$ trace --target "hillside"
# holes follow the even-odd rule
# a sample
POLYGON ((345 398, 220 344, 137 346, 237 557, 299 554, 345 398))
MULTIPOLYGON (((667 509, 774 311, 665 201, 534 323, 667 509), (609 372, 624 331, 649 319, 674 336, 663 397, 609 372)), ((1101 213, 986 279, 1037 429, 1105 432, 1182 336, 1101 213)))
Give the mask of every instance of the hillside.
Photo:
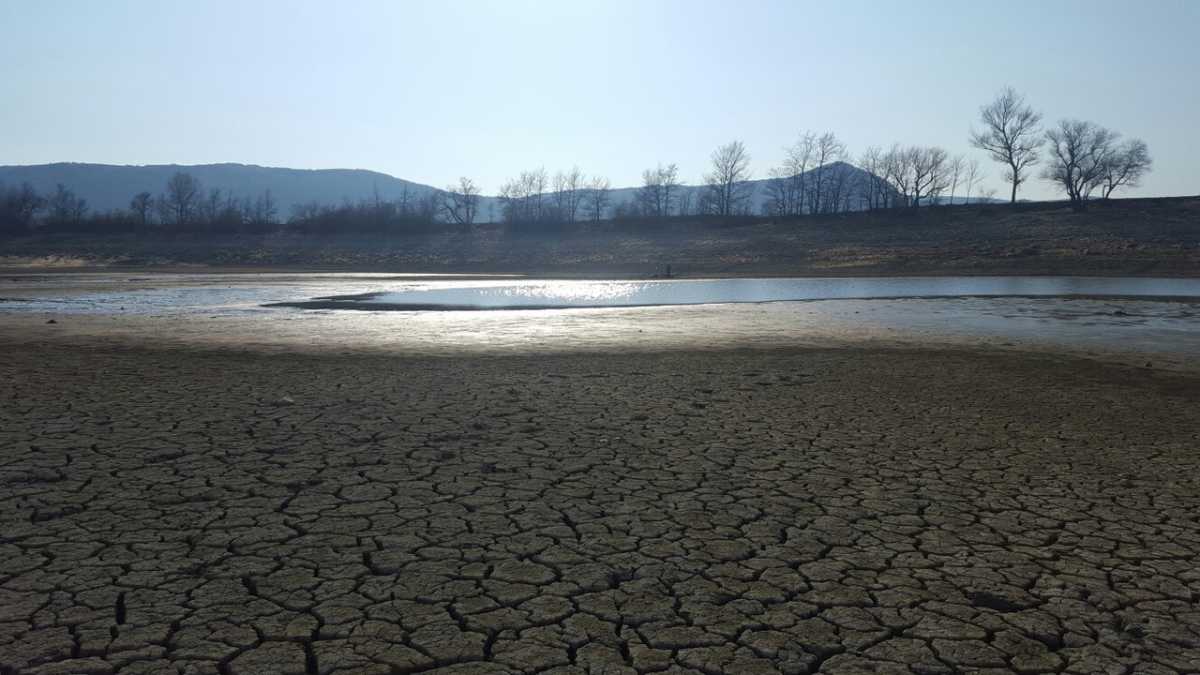
POLYGON ((60 182, 86 199, 93 212, 127 208, 132 196, 143 191, 156 195, 162 192, 169 178, 176 172, 185 171, 200 180, 205 189, 220 189, 223 193, 254 197, 269 189, 279 206, 280 214, 286 218, 294 205, 315 201, 334 205, 347 199, 354 201, 370 198, 377 192, 382 200, 398 200, 407 190, 412 198, 426 195, 435 188, 374 171, 343 169, 307 170, 236 164, 120 166, 116 165, 73 163, 0 167, 0 183, 10 185, 28 182, 41 194, 50 194, 60 182))
MULTIPOLYGON (((311 203, 336 204, 379 198, 386 201, 400 200, 405 194, 415 200, 441 190, 436 187, 397 178, 380 172, 352 169, 307 170, 237 164, 127 166, 79 163, 56 163, 50 164, 0 167, 0 185, 16 186, 28 182, 42 196, 53 193, 57 184, 64 185, 86 200, 92 213, 127 208, 133 195, 143 192, 158 196, 173 173, 183 171, 199 179, 206 190, 213 189, 241 197, 255 197, 269 189, 278 205, 279 216, 286 221, 295 205, 311 203)), ((869 176, 864 171, 844 162, 836 162, 804 174, 814 181, 821 173, 827 182, 839 176, 849 184, 869 176)), ((761 213, 768 196, 765 179, 748 181, 750 212, 761 213)), ((483 195, 477 212, 480 221, 500 218, 499 198, 483 195)), ((693 209, 700 203, 703 185, 684 185, 678 187, 676 198, 691 204, 693 209)), ((615 187, 610 194, 610 209, 635 199, 638 187, 615 187)))
POLYGON ((477 272, 597 276, 611 275, 650 276, 670 264, 676 273, 688 275, 1043 274, 1114 274, 1200 276, 1200 197, 1115 200, 1093 203, 1087 212, 1074 214, 1066 203, 1032 203, 1016 205, 969 205, 782 219, 748 218, 729 223, 689 217, 647 222, 612 221, 539 232, 513 231, 501 225, 478 225, 468 232, 443 229, 433 233, 315 236, 286 231, 263 236, 159 235, 90 237, 61 235, 0 240, 0 266, 13 267, 37 262, 139 267, 183 264, 263 268, 277 267, 420 272, 477 272))

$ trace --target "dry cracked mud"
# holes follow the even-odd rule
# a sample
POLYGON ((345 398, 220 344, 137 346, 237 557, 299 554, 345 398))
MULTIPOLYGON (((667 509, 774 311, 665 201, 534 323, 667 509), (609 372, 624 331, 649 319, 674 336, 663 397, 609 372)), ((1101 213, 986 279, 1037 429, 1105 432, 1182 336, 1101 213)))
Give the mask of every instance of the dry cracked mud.
POLYGON ((1197 379, 1069 360, 980 353, 841 349, 545 357, 389 358, 22 346, 0 352, 0 667, 7 674, 496 673, 1159 673, 1200 671, 1200 417, 1197 379))

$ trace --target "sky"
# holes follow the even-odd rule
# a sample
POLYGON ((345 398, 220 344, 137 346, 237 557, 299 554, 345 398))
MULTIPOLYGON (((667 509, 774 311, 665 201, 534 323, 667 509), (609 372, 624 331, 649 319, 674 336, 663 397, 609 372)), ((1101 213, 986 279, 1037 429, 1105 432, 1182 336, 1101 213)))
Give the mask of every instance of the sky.
MULTIPOLYGON (((440 187, 468 175, 490 193, 525 168, 580 169, 610 178, 614 186, 636 185, 644 168, 675 162, 686 182, 700 182, 714 147, 735 139, 746 143, 755 177, 765 177, 802 130, 835 132, 855 157, 871 145, 933 144, 980 160, 987 170, 985 185, 1005 194, 1000 169, 966 141, 980 107, 1005 86, 1015 86, 1050 123, 1065 117, 1088 119, 1149 143, 1155 170, 1131 196, 1200 195, 1200 0, 1047 0, 1006 2, 731 0, 527 0, 402 2, 397 0, 206 0, 199 2, 52 0, 0 0, 0 165, 68 161, 127 164, 235 162, 301 168, 362 168, 440 187)), ((1036 179, 1021 190, 1024 198, 1051 198, 1053 186, 1036 179)))

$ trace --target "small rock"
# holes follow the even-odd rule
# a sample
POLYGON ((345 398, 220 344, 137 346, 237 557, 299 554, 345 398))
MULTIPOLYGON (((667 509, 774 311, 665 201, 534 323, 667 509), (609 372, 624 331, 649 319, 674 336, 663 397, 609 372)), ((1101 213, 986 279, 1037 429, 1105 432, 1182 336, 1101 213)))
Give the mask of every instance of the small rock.
POLYGON ((295 404, 295 400, 287 396, 283 396, 275 401, 275 405, 280 406, 290 406, 295 404))
POLYGON ((55 324, 58 322, 54 319, 50 319, 45 323, 50 324, 55 324))

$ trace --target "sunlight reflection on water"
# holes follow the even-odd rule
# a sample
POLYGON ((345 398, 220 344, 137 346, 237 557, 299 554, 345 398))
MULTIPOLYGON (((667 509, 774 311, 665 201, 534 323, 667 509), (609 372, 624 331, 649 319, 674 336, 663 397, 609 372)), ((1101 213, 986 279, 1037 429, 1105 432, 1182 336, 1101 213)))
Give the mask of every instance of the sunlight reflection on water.
POLYGON ((1200 362, 1200 280, 1044 277, 749 279, 614 281, 390 278, 377 276, 298 275, 270 281, 253 274, 171 279, 115 275, 82 283, 78 277, 63 275, 53 279, 0 279, 0 320, 24 326, 13 335, 33 340, 88 334, 136 341, 152 336, 155 343, 215 344, 280 348, 383 349, 406 353, 527 352, 775 346, 834 340, 905 340, 922 344, 957 342, 1137 353, 1186 367, 1200 362), (265 305, 290 302, 307 310, 265 305), (455 311, 514 307, 505 311, 455 311), (314 297, 340 299, 313 303, 314 297))
POLYGON ((609 307, 867 298, 981 297, 1005 296, 1024 297, 1063 296, 1200 297, 1200 279, 1134 279, 1067 277, 944 277, 940 278, 816 278, 794 279, 725 279, 653 281, 575 281, 551 280, 430 282, 404 285, 361 295, 317 298, 325 308, 364 309, 462 309, 609 307))

